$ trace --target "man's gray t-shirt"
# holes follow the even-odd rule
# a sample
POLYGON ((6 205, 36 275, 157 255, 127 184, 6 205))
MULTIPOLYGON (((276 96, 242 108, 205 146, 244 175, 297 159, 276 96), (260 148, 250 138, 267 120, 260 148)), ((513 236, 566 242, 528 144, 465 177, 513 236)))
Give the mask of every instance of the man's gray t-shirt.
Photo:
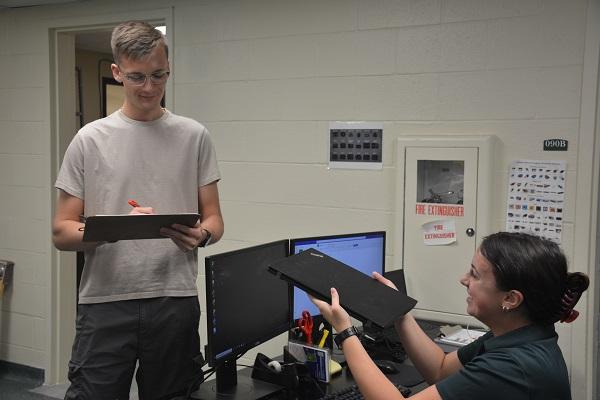
MULTIPOLYGON (((55 186, 71 195, 84 200, 85 216, 104 214, 127 214, 132 210, 127 199, 133 199, 143 206, 153 207, 156 214, 198 212, 198 188, 219 180, 220 176, 213 144, 205 127, 194 120, 176 115, 166 110, 159 120, 145 122, 132 120, 119 111, 85 126, 79 131, 67 149, 55 186)), ((85 265, 81 280, 79 299, 81 304, 167 296, 197 296, 197 251, 183 252, 169 239, 164 239, 130 240, 104 244, 85 253, 85 265)))

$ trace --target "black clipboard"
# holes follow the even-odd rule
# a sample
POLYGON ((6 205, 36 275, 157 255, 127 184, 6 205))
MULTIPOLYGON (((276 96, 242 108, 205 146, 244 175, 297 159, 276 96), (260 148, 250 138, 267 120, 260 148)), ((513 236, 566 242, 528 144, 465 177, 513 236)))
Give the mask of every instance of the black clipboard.
POLYGON ((160 234, 160 229, 175 224, 185 225, 190 227, 194 226, 200 217, 200 214, 194 213, 184 213, 180 214, 135 214, 113 215, 105 215, 91 216, 86 218, 84 230, 83 241, 88 242, 105 241, 109 242, 121 240, 146 239, 154 239, 161 238, 166 239, 166 237, 160 234))
POLYGON ((340 304, 351 315, 364 323, 369 322, 382 328, 390 325, 400 317, 412 309, 417 304, 416 300, 379 282, 357 270, 315 249, 309 249, 278 262, 269 266, 269 271, 316 297, 331 302, 330 288, 335 286, 340 296, 340 304))

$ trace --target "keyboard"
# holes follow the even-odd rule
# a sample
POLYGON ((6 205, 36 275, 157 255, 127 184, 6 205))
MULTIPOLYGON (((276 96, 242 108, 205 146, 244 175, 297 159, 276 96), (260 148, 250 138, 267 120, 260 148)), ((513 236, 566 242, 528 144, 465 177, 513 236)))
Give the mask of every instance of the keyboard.
POLYGON ((440 336, 441 331, 440 330, 440 326, 443 325, 443 324, 432 321, 423 320, 417 319, 416 321, 421 328, 427 335, 429 338, 433 339, 440 336))
MULTIPOLYGON (((364 398, 356 385, 352 385, 336 392, 330 393, 319 399, 321 400, 363 400, 364 398)), ((396 388, 401 392, 404 397, 408 397, 412 391, 410 389, 399 384, 395 384, 396 388)))

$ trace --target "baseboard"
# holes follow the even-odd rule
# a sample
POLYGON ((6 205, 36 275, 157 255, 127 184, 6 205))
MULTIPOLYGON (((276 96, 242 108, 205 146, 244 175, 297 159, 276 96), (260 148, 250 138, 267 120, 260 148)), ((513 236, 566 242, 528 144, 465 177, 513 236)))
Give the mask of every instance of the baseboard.
POLYGON ((26 382, 38 385, 44 384, 45 372, 43 369, 36 368, 7 361, 0 360, 0 379, 7 379, 22 382, 26 382))

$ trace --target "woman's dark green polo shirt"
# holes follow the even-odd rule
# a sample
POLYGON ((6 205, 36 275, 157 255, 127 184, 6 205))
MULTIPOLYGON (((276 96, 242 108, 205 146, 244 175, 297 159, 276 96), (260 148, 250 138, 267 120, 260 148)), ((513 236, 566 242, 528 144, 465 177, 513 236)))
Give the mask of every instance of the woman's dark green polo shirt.
POLYGON ((466 400, 470 399, 487 400, 571 400, 571 395, 568 374, 564 359, 557 342, 558 338, 553 325, 539 325, 533 324, 496 337, 489 332, 474 342, 458 350, 458 357, 463 366, 460 371, 435 384, 443 400, 466 400))

